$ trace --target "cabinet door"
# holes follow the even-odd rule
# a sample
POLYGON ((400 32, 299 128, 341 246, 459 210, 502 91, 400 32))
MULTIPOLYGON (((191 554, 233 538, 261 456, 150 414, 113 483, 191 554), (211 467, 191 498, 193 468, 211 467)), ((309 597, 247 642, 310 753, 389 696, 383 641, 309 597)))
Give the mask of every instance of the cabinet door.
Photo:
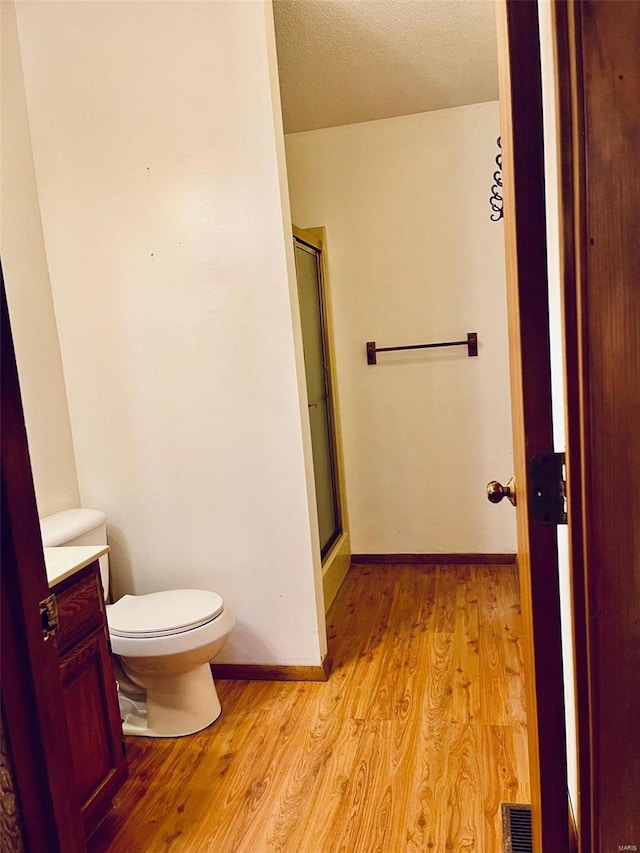
POLYGON ((126 777, 126 765, 116 687, 105 630, 101 626, 62 657, 60 664, 77 793, 87 835, 93 830, 109 810, 112 798, 126 777))

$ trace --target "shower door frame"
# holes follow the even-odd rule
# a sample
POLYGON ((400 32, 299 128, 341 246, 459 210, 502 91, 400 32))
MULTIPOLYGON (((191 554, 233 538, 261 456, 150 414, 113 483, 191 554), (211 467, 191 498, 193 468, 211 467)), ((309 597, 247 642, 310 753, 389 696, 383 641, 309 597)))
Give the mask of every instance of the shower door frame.
POLYGON ((339 457, 334 384, 334 363, 328 325, 329 306, 326 292, 323 256, 324 246, 322 237, 316 233, 322 229, 303 229, 293 226, 294 250, 298 247, 315 257, 318 283, 321 337, 325 385, 327 398, 327 411, 329 458, 336 526, 331 536, 321 549, 321 561, 324 566, 345 531, 344 516, 344 503, 341 491, 341 475, 339 457))

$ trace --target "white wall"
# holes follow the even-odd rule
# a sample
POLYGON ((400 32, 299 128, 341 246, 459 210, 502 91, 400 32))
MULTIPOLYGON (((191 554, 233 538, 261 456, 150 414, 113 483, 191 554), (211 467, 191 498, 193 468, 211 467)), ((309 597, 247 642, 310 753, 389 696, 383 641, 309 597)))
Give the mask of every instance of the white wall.
POLYGON ((60 351, 49 279, 33 160, 18 37, 13 2, 0 3, 2 43, 1 155, 1 210, 0 251, 21 387, 38 511, 41 516, 79 505, 79 493, 60 351))
POLYGON ((486 501, 485 484, 495 478, 505 482, 513 472, 503 237, 503 224, 490 222, 488 201, 499 132, 498 103, 487 103, 435 112, 289 135, 285 137, 293 220, 299 227, 327 226, 349 515, 354 553, 469 553, 516 552, 515 516, 510 505, 492 506, 486 501), (380 355, 378 366, 367 366, 364 342, 374 339, 381 346, 464 339, 468 331, 479 332, 479 358, 467 358, 466 348, 380 355))
POLYGON ((220 661, 318 665, 326 643, 322 611, 315 600, 321 581, 306 487, 308 465, 297 370, 297 351, 291 305, 292 261, 283 216, 278 135, 272 24, 268 5, 240 2, 97 2, 19 3, 18 17, 35 165, 74 436, 82 504, 104 508, 109 515, 115 592, 144 592, 184 585, 218 590, 239 620, 220 661))
MULTIPOLYGON (((549 299, 553 429, 554 433, 554 448, 558 453, 566 450, 565 398, 561 288, 559 212, 559 181, 557 107, 553 45, 552 11, 550 2, 544 0, 538 4, 539 12, 543 93, 545 150, 545 178, 549 299)), ((558 546, 565 702, 565 717, 567 744, 567 764, 569 792, 574 810, 578 808, 578 785, 575 674, 568 527, 559 526, 557 530, 558 546)))

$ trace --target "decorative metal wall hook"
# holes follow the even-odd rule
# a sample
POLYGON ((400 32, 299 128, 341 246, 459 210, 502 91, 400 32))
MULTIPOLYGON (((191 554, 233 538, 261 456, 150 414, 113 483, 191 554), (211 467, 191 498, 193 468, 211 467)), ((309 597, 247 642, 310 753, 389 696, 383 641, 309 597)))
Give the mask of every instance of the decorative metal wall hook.
POLYGON ((492 211, 490 217, 491 221, 496 222, 503 218, 503 198, 501 192, 503 184, 502 181, 502 165, 501 142, 501 137, 497 137, 497 144, 500 149, 495 159, 496 164, 498 168, 493 174, 493 179, 494 183, 491 187, 491 195, 489 201, 492 211))

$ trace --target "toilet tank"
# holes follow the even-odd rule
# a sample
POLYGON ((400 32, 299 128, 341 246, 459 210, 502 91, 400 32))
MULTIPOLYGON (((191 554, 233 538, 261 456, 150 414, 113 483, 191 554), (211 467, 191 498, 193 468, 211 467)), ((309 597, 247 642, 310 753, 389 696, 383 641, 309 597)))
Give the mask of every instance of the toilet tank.
MULTIPOLYGON (((40 519, 40 524, 43 547, 95 545, 107 545, 106 522, 106 514, 100 510, 78 508, 58 512, 40 519)), ((108 554, 99 558, 100 570, 105 599, 108 599, 109 585, 109 571, 108 554)))

